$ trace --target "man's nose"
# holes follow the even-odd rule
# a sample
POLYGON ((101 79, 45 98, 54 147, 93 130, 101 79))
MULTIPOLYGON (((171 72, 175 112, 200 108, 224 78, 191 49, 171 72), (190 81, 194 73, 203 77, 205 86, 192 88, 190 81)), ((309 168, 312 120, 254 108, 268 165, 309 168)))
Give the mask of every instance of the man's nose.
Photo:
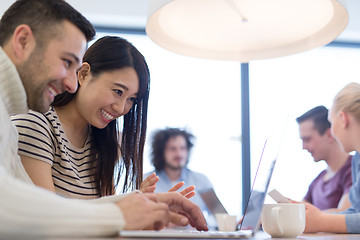
POLYGON ((76 71, 72 72, 73 71, 69 72, 68 71, 67 77, 63 80, 62 84, 63 86, 63 90, 69 92, 69 93, 73 93, 76 92, 78 84, 77 76, 76 71))
POLYGON ((303 148, 304 150, 308 150, 309 149, 308 144, 303 143, 303 148))

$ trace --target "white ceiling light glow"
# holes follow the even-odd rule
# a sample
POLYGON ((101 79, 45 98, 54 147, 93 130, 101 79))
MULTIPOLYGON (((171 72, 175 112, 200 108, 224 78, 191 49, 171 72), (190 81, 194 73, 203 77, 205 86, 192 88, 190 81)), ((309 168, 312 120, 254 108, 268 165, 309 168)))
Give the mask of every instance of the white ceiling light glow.
POLYGON ((335 0, 150 0, 149 9, 149 15, 146 30, 147 35, 155 42, 166 49, 184 55, 209 59, 224 60, 233 60, 243 62, 247 62, 251 60, 262 59, 284 56, 304 51, 330 43, 344 30, 348 22, 348 14, 343 4, 335 0))

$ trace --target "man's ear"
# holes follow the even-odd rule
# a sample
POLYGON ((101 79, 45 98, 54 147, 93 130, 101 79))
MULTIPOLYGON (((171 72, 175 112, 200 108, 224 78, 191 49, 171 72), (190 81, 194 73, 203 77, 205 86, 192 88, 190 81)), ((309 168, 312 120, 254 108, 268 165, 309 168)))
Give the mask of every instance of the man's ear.
POLYGON ((332 139, 333 138, 334 138, 331 132, 331 128, 328 128, 325 132, 324 134, 327 134, 325 135, 332 139))
POLYGON ((31 26, 25 25, 27 24, 22 24, 17 27, 14 31, 13 38, 12 36, 13 53, 16 60, 20 61, 20 62, 28 58, 35 48, 36 44, 36 40, 35 39, 32 31, 30 27, 31 26))
POLYGON ((79 84, 80 86, 86 81, 90 80, 91 76, 91 71, 90 73, 91 68, 89 64, 86 62, 84 62, 78 71, 77 75, 78 77, 79 84))

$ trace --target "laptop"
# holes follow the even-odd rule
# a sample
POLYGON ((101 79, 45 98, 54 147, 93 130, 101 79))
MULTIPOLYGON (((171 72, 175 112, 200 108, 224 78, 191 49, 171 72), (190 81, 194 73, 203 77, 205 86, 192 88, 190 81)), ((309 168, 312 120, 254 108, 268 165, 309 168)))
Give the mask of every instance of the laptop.
POLYGON ((211 214, 215 216, 216 213, 227 213, 226 209, 225 208, 217 196, 214 190, 215 189, 210 189, 210 190, 203 192, 200 193, 200 195, 205 204, 211 213, 211 214))
POLYGON ((128 230, 120 231, 119 234, 122 237, 133 238, 191 238, 214 239, 245 239, 253 237, 259 228, 260 222, 260 216, 276 161, 281 146, 282 140, 276 139, 270 137, 265 142, 258 165, 254 179, 250 195, 247 204, 241 225, 237 228, 240 230, 230 232, 214 231, 199 231, 171 229, 165 229, 160 231, 146 230, 139 231, 128 230))

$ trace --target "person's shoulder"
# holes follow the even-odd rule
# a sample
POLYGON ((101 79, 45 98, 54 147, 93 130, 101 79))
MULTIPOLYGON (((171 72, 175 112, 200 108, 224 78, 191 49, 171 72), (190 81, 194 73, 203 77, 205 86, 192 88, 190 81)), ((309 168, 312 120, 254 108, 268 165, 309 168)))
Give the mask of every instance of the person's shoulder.
POLYGON ((11 120, 18 130, 19 132, 21 128, 22 129, 26 129, 26 131, 33 130, 41 130, 39 131, 46 130, 50 130, 52 127, 51 119, 49 119, 47 115, 49 112, 44 113, 40 113, 35 111, 29 110, 28 112, 24 114, 20 114, 11 116, 11 120))
POLYGON ((187 168, 184 170, 188 171, 188 175, 192 175, 194 177, 198 179, 204 179, 202 180, 207 179, 205 180, 209 181, 208 177, 204 174, 200 172, 194 171, 190 169, 187 168))
POLYGON ((195 171, 191 170, 187 168, 186 170, 188 171, 188 178, 192 180, 190 180, 196 187, 196 191, 201 192, 199 193, 207 191, 213 188, 213 186, 209 179, 205 174, 195 171))
POLYGON ((32 110, 30 110, 26 113, 13 115, 9 117, 14 122, 28 121, 29 122, 37 121, 44 122, 46 118, 44 114, 42 113, 37 112, 32 110))
POLYGON ((326 174, 327 170, 326 169, 322 171, 313 179, 313 180, 310 185, 311 185, 323 179, 323 176, 326 174))
POLYGON ((185 168, 185 170, 189 172, 191 174, 193 174, 199 176, 204 176, 206 175, 202 173, 197 171, 192 170, 188 168, 185 168))

